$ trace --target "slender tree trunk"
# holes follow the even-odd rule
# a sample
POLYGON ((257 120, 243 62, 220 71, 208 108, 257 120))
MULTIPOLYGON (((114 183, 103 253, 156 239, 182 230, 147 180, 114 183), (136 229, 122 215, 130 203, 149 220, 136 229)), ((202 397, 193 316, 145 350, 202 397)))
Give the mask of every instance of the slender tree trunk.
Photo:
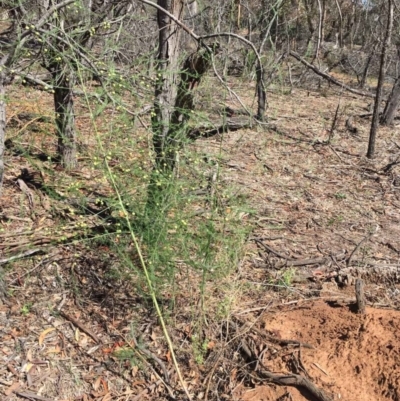
MULTIPOLYGON (((6 113, 5 90, 5 86, 6 76, 3 70, 0 73, 0 196, 1 198, 3 184, 4 174, 4 157, 6 122, 6 113)), ((2 300, 4 300, 6 296, 6 287, 4 281, 3 270, 0 266, 0 305, 2 300)))
POLYGON ((341 50, 343 47, 343 18, 340 4, 339 4, 338 0, 335 0, 339 15, 339 25, 338 38, 337 36, 338 42, 338 46, 341 50))
POLYGON ((365 88, 366 83, 370 66, 374 55, 375 49, 375 45, 374 47, 370 54, 369 54, 365 63, 361 79, 359 83, 359 87, 363 89, 365 88))
POLYGON ((0 195, 1 197, 4 175, 4 154, 5 144, 4 146, 5 141, 6 119, 6 113, 5 90, 5 83, 6 77, 4 71, 1 71, 0 74, 0 195))
POLYGON ((64 65, 59 65, 53 67, 54 93, 54 102, 56 117, 56 126, 58 141, 58 153, 62 166, 67 169, 74 169, 77 165, 76 138, 75 123, 74 108, 73 89, 75 81, 75 75, 74 71, 65 71, 68 67, 64 65), (64 71, 60 70, 64 67, 64 71))
POLYGON ((260 121, 264 121, 265 116, 265 112, 267 104, 266 97, 266 90, 264 82, 264 75, 265 77, 264 69, 263 65, 259 62, 257 62, 257 68, 256 72, 257 82, 257 92, 258 106, 256 119, 260 121))
POLYGON ((376 135, 378 127, 379 121, 379 112, 382 95, 383 84, 385 76, 386 56, 390 41, 393 25, 393 10, 394 12, 393 0, 388 0, 388 11, 387 24, 384 41, 382 47, 380 66, 378 81, 377 91, 375 101, 373 115, 371 125, 369 141, 368 149, 367 154, 367 158, 373 158, 375 154, 375 149, 376 135))

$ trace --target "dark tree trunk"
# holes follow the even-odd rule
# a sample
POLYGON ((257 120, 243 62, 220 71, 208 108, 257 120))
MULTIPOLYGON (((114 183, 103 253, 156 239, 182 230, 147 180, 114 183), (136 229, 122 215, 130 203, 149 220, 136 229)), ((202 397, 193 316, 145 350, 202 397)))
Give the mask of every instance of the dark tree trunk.
POLYGON ((266 103, 266 91, 264 81, 264 70, 263 66, 259 61, 257 64, 256 76, 257 78, 257 95, 258 103, 257 114, 256 119, 262 122, 263 122, 265 117, 265 112, 267 104, 266 103))
POLYGON ((74 71, 66 72, 61 70, 62 66, 59 65, 53 69, 54 89, 54 102, 56 117, 56 126, 58 141, 58 154, 60 158, 60 161, 64 168, 68 169, 72 169, 77 166, 76 143, 76 137, 74 113, 73 86, 74 87, 75 76, 74 71))
POLYGON ((378 127, 379 121, 379 112, 382 95, 383 84, 385 75, 386 57, 387 52, 390 42, 391 35, 393 26, 393 10, 394 12, 393 0, 388 0, 388 11, 387 24, 384 41, 382 47, 380 66, 378 79, 378 83, 371 126, 369 140, 367 155, 367 158, 373 158, 375 154, 375 149, 376 135, 378 127))

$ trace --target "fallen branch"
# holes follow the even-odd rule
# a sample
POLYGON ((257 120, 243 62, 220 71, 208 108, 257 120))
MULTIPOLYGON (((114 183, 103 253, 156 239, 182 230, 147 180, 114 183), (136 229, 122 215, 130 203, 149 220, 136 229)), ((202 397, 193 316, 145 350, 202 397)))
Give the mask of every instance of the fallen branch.
POLYGON ((355 277, 363 278, 366 282, 370 282, 376 284, 396 284, 400 283, 400 267, 399 263, 393 264, 389 264, 381 263, 377 264, 364 261, 358 261, 358 266, 350 266, 339 270, 335 274, 339 283, 345 283, 349 285, 355 284, 355 277))
POLYGON ((260 245, 269 252, 272 253, 278 257, 285 260, 285 261, 276 265, 275 268, 278 269, 285 267, 304 266, 318 264, 324 264, 329 262, 333 257, 336 261, 340 261, 346 259, 346 253, 341 253, 334 255, 324 257, 304 259, 289 259, 284 255, 274 250, 270 247, 257 239, 253 239, 260 245))
POLYGON ((307 378, 300 375, 295 374, 285 375, 276 375, 265 369, 259 374, 266 379, 276 384, 286 386, 292 386, 301 387, 305 389, 314 396, 316 400, 321 401, 332 401, 332 398, 326 395, 324 391, 318 388, 307 378))
POLYGON ((316 401, 332 401, 332 398, 325 394, 325 392, 317 387, 307 378, 297 374, 281 375, 274 374, 268 370, 260 359, 255 355, 253 353, 247 345, 245 341, 241 341, 241 349, 244 353, 248 360, 247 366, 251 366, 253 364, 250 362, 258 362, 262 368, 261 372, 257 372, 261 378, 266 379, 271 382, 279 385, 288 386, 292 386, 301 387, 305 389, 314 396, 316 401))
POLYGON ((34 393, 30 392, 20 392, 18 391, 14 393, 20 397, 25 398, 31 400, 48 401, 52 401, 52 399, 38 395, 34 393))
POLYGON ((370 239, 373 234, 374 233, 370 233, 361 240, 354 249, 348 258, 347 257, 346 263, 347 267, 350 266, 351 263, 354 256, 364 242, 370 239))
POLYGON ((76 319, 74 318, 70 315, 60 310, 59 313, 61 316, 72 323, 83 332, 87 334, 89 336, 98 344, 102 343, 101 342, 101 341, 92 331, 87 328, 80 322, 76 319))
POLYGON ((236 122, 228 121, 228 122, 216 128, 210 129, 206 127, 202 127, 196 128, 190 131, 187 135, 188 139, 194 140, 200 138, 207 138, 230 131, 236 131, 240 129, 251 128, 252 126, 251 122, 248 121, 244 122, 236 122))
POLYGON ((37 253, 42 252, 42 250, 38 248, 34 248, 36 249, 31 249, 16 255, 10 256, 6 258, 0 259, 0 265, 8 263, 12 261, 27 257, 33 255, 37 253))
POLYGON ((354 89, 343 83, 339 81, 332 76, 319 70, 317 67, 309 63, 298 54, 296 52, 290 51, 289 54, 293 57, 299 61, 308 68, 310 69, 318 75, 322 77, 332 83, 352 93, 363 96, 373 98, 375 98, 375 95, 370 93, 354 89))

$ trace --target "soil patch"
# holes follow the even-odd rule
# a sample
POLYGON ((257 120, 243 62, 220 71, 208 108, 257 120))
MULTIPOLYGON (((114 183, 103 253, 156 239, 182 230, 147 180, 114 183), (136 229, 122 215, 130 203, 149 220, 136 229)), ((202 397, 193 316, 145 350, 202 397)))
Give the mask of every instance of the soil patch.
MULTIPOLYGON (((317 386, 323 389, 336 400, 369 401, 400 400, 400 347, 398 335, 400 328, 399 311, 368 308, 365 316, 356 315, 346 306, 316 300, 294 309, 288 307, 267 318, 265 322, 266 329, 285 339, 294 339, 313 345, 316 349, 301 349, 301 360, 306 372, 317 386)), ((309 400, 295 388, 260 386, 243 393, 240 399, 246 401, 281 399, 284 394, 290 393, 293 401, 309 400)), ((288 372, 286 355, 280 355, 273 359, 264 360, 264 364, 273 372, 288 372)))

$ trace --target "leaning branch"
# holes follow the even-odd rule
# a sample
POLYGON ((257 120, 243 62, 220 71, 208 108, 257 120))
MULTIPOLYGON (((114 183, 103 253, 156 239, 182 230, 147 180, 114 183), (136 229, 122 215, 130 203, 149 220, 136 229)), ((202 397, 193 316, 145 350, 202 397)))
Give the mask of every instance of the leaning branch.
POLYGON ((318 75, 322 77, 332 83, 352 93, 363 96, 373 98, 375 98, 375 95, 370 93, 361 91, 354 89, 343 83, 339 81, 330 75, 321 71, 315 66, 309 63, 298 54, 296 52, 290 51, 289 54, 293 57, 299 61, 308 68, 310 69, 318 75))

